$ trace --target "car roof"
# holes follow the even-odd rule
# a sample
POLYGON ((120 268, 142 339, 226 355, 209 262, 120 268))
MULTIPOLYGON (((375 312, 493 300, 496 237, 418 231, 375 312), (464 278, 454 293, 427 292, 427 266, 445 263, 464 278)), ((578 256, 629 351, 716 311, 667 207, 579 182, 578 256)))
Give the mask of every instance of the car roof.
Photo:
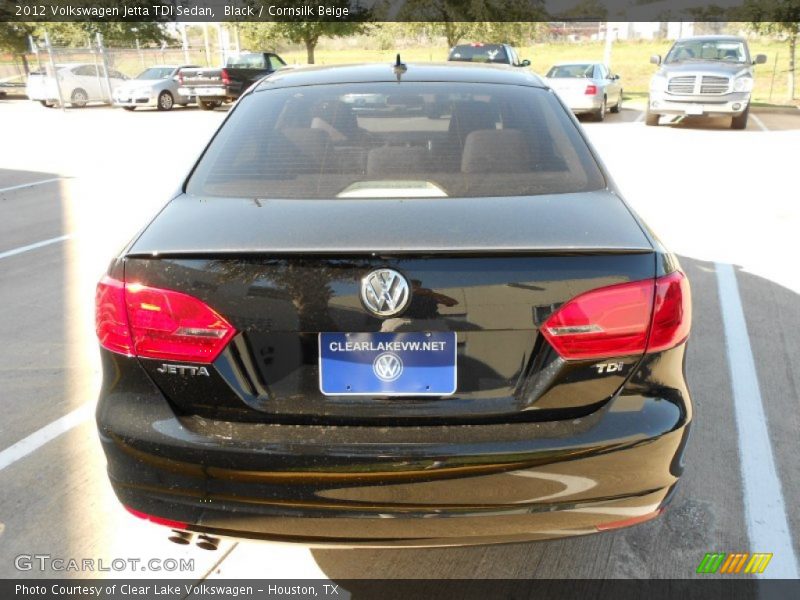
POLYGON ((562 66, 567 66, 588 65, 600 65, 604 64, 599 62, 590 60, 584 61, 577 60, 575 61, 559 62, 552 65, 553 67, 562 66))
MULTIPOLYGON (((399 77, 401 82, 448 82, 508 84, 547 88, 547 86, 539 76, 526 69, 508 65, 460 62, 447 62, 443 63, 410 63, 405 65, 406 69, 399 77)), ((282 69, 271 75, 264 78, 258 85, 255 91, 277 88, 345 83, 398 82, 398 77, 393 64, 381 63, 377 64, 365 64, 326 66, 313 66, 282 69)))
POLYGON ((728 35, 704 35, 700 36, 692 36, 678 39, 676 42, 696 41, 735 41, 744 42, 746 39, 740 36, 728 35))

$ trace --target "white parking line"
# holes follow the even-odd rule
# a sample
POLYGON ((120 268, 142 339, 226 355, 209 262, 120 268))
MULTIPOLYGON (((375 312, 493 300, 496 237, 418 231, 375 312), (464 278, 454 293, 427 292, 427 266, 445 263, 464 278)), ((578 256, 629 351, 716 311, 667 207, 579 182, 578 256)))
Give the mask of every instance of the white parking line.
POLYGON ((61 236, 45 240, 31 244, 6 251, 0 253, 0 259, 6 258, 56 243, 73 238, 73 234, 66 234, 61 236))
POLYGON ((63 178, 59 177, 40 181, 22 184, 5 188, 0 189, 0 193, 14 190, 27 188, 58 181, 63 178))
POLYGON ((30 454, 47 443, 87 420, 92 414, 93 403, 88 402, 79 408, 56 420, 2 451, 0 451, 0 471, 30 454))
POLYGON ((757 125, 762 131, 769 131, 769 130, 763 122, 758 116, 754 114, 750 114, 750 117, 757 125))
POLYGON ((645 116, 645 111, 641 111, 635 120, 634 123, 638 123, 644 120, 645 116))
POLYGON ((734 268, 728 262, 715 265, 733 394, 735 417, 737 427, 746 521, 751 551, 773 553, 773 558, 764 574, 758 577, 798 579, 798 569, 780 481, 775 463, 754 361, 734 268))

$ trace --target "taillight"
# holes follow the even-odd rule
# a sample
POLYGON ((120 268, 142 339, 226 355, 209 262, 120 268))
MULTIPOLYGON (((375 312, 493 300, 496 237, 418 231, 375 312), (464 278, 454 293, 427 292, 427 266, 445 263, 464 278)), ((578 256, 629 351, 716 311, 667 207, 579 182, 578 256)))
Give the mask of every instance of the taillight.
POLYGON ((145 520, 174 529, 184 530, 188 527, 188 523, 167 519, 144 513, 123 505, 126 510, 131 514, 141 519, 145 520))
POLYGON ((546 320, 541 329, 542 334, 561 357, 568 360, 604 358, 640 354, 665 350, 681 343, 688 337, 691 321, 690 295, 688 281, 683 273, 676 272, 661 278, 618 284, 589 291, 574 298, 563 305, 546 320))
POLYGON ((140 357, 190 362, 212 363, 237 331, 225 319, 200 300, 180 292, 155 288, 134 283, 125 284, 106 275, 98 285, 97 292, 96 321, 98 338, 102 346, 111 351, 140 357))
POLYGON ((691 294, 688 280, 684 274, 678 271, 656 280, 655 302, 652 327, 647 348, 647 352, 657 352, 671 348, 683 342, 688 338, 691 327, 691 294))
POLYGON ((105 348, 114 352, 131 355, 133 350, 133 344, 128 326, 127 311, 125 303, 124 284, 105 275, 98 284, 96 291, 96 331, 99 342, 105 348))
POLYGON ((221 76, 222 82, 225 86, 230 84, 230 80, 229 75, 226 69, 222 69, 221 72, 221 76))
POLYGON ((585 95, 596 95, 597 93, 597 86, 591 84, 586 86, 585 95))
POLYGON ((178 78, 178 84, 182 86, 184 83, 184 78, 182 73, 178 73, 177 80, 178 78))

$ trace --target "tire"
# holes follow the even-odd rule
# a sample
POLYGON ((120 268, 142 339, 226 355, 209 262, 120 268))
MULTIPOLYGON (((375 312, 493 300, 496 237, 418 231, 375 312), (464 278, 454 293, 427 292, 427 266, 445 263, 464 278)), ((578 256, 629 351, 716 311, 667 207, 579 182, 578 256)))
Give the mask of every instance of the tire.
POLYGON ((134 106, 123 106, 122 108, 127 111, 133 111, 137 108, 134 106))
POLYGON ((621 89, 620 92, 619 97, 617 102, 610 110, 610 112, 615 113, 619 113, 621 109, 623 101, 623 92, 621 89))
POLYGON ((39 101, 42 106, 47 108, 51 108, 55 105, 50 102, 45 100, 41 100, 39 101))
POLYGON ((81 88, 76 88, 72 93, 70 97, 70 103, 72 107, 78 108, 82 108, 86 106, 88 102, 89 97, 87 92, 81 88))
POLYGON ((749 105, 740 115, 732 117, 731 125, 731 129, 738 130, 742 130, 746 129, 747 124, 749 115, 749 105))
POLYGON ((157 109, 160 111, 168 111, 173 109, 175 103, 174 98, 170 92, 165 90, 160 93, 157 100, 157 109))
POLYGON ((197 102, 199 106, 202 110, 213 110, 223 104, 219 101, 209 100, 205 100, 200 98, 198 98, 197 102))
POLYGON ((648 108, 645 117, 645 124, 648 126, 658 126, 659 124, 660 115, 655 113, 651 113, 648 108))
POLYGON ((593 113, 593 120, 599 122, 604 121, 607 108, 607 98, 604 96, 601 106, 599 110, 593 113))

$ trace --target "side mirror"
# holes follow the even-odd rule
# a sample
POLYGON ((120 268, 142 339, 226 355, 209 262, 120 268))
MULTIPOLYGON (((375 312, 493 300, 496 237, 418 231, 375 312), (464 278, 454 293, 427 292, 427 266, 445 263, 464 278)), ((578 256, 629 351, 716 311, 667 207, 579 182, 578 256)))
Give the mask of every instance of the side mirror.
POLYGON ((531 64, 530 60, 526 59, 524 59, 520 64, 520 66, 525 67, 529 67, 531 64))
POLYGON ((617 74, 612 74, 611 76, 610 74, 610 79, 615 81, 620 80, 620 76, 617 74))
POLYGON ((652 55, 650 58, 650 63, 657 65, 661 65, 661 56, 659 55, 652 55))
POLYGON ((753 63, 754 64, 765 64, 767 60, 767 56, 763 54, 757 54, 753 63))

